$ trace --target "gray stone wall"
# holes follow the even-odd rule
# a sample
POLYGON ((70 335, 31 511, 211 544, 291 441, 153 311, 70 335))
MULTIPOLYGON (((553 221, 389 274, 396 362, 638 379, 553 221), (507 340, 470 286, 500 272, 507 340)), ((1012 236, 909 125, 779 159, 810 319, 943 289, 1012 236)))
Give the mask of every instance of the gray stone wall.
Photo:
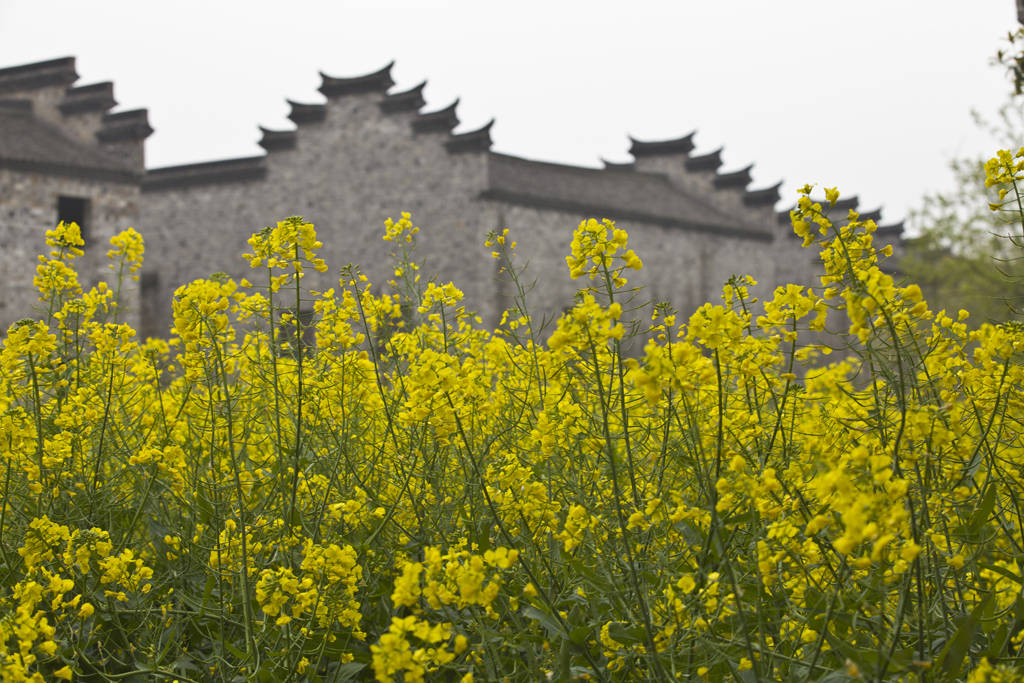
POLYGON ((160 278, 158 290, 164 313, 158 324, 169 324, 169 302, 176 286, 218 270, 258 282, 263 272, 251 271, 240 256, 250 235, 264 226, 291 215, 301 215, 316 225, 330 271, 325 277, 311 274, 306 284, 313 290, 336 286, 338 268, 350 263, 358 264, 371 280, 381 286, 392 276, 389 261, 390 245, 381 239, 386 217, 399 218, 401 211, 411 211, 415 223, 423 227, 419 256, 423 272, 465 284, 476 307, 489 316, 494 312, 485 308, 488 294, 474 291, 479 283, 494 284, 483 243, 487 232, 497 227, 495 216, 476 197, 483 190, 486 177, 486 152, 449 153, 443 145, 448 133, 414 133, 410 124, 415 113, 381 113, 377 104, 380 95, 348 95, 328 102, 326 121, 300 125, 295 149, 270 152, 265 180, 260 180, 146 191, 140 223, 163 257, 150 265, 160 278))
MULTIPOLYGON (((89 231, 84 256, 75 260, 80 282, 85 290, 102 279, 113 283, 113 276, 106 264, 110 236, 136 224, 139 210, 139 190, 136 184, 92 180, 10 170, 0 168, 0 272, 5 285, 5 295, 0 298, 0 327, 5 330, 15 320, 37 315, 38 297, 32 283, 38 261, 36 257, 49 251, 45 244, 45 232, 57 224, 57 202, 59 195, 89 199, 89 231)), ((138 287, 130 281, 121 293, 125 309, 121 320, 137 324, 139 312, 138 287)))
MULTIPOLYGON (((266 160, 266 178, 144 191, 139 224, 159 257, 146 265, 156 278, 154 318, 145 328, 153 334, 170 326, 170 301, 176 286, 218 271, 260 283, 263 272, 251 272, 240 256, 250 235, 265 225, 292 215, 302 215, 316 224, 330 270, 330 277, 310 276, 306 284, 311 290, 336 286, 338 267, 356 262, 379 288, 390 278, 389 245, 381 240, 384 219, 408 210, 422 230, 418 256, 424 275, 454 281, 467 293, 467 304, 492 324, 510 299, 483 244, 487 231, 509 227, 519 244, 518 259, 529 266, 523 280, 536 284, 530 297, 534 314, 552 316, 570 306, 578 284, 569 281, 565 261, 573 229, 587 214, 479 198, 486 188, 487 152, 452 153, 444 147, 448 132, 417 133, 412 128, 415 112, 381 113, 379 93, 331 97, 324 121, 299 124, 294 148, 271 151, 266 160)), ((679 158, 662 168, 678 186, 715 200, 731 213, 746 216, 763 237, 729 236, 642 221, 619 221, 631 234, 631 245, 646 263, 643 273, 631 274, 631 282, 644 288, 639 300, 668 300, 685 316, 705 301, 717 302, 723 284, 732 274, 750 274, 762 283, 758 293, 763 296, 785 280, 809 281, 814 256, 799 249, 799 242, 784 237, 789 229, 778 226, 770 207, 760 210, 743 207, 741 190, 732 194, 712 187, 713 172, 688 172, 679 158)))
MULTIPOLYGON (((634 165, 602 171, 528 161, 488 151, 487 127, 472 135, 451 136, 456 122, 454 107, 429 114, 420 112, 420 88, 385 96, 391 80, 388 69, 355 79, 323 78, 327 105, 293 105, 294 132, 265 131, 266 156, 151 171, 139 180, 97 181, 52 165, 46 174, 0 169, 0 262, 10 293, 0 305, 0 322, 6 324, 29 313, 36 296, 30 285, 37 255, 43 248, 43 231, 56 221, 56 197, 63 195, 89 198, 91 205, 91 244, 81 270, 86 287, 105 274, 106 242, 115 231, 133 224, 147 239, 147 259, 140 288, 130 290, 130 315, 143 335, 164 336, 170 331, 172 294, 182 284, 220 271, 264 285, 265 271, 252 271, 241 257, 251 234, 290 215, 302 215, 317 226, 329 273, 307 273, 306 290, 337 288, 340 267, 355 263, 381 290, 392 276, 391 244, 382 241, 384 219, 409 211, 422 230, 417 257, 423 276, 454 282, 465 291, 468 305, 492 325, 512 300, 510 287, 483 245, 488 231, 510 228, 519 245, 517 261, 527 267, 522 280, 531 285, 530 309, 539 318, 555 316, 571 305, 575 291, 586 283, 569 281, 565 261, 574 227, 584 218, 613 218, 632 235, 630 245, 646 263, 642 273, 629 273, 631 285, 641 288, 634 302, 669 301, 684 318, 705 301, 716 302, 729 276, 749 274, 761 283, 754 294, 763 298, 786 281, 817 285, 815 250, 806 250, 774 213, 775 187, 749 192, 747 170, 722 175, 719 152, 694 156, 691 136, 665 142, 633 142, 634 165)), ((76 78, 72 59, 63 59, 4 71, 2 96, 31 99, 35 117, 59 127, 69 144, 84 145, 78 156, 120 178, 144 167, 143 141, 151 132, 144 109, 110 114, 114 102, 111 82, 69 89, 76 78)), ((888 235, 898 239, 898 225, 888 235)))

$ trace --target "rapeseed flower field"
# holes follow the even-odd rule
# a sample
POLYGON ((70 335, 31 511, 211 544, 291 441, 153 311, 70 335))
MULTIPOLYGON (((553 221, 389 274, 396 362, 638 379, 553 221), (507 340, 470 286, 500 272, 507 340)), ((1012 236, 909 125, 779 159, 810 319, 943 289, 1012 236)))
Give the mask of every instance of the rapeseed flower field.
MULTIPOLYGON (((968 327, 968 311, 931 311, 917 285, 899 283, 881 267, 891 250, 873 245, 873 222, 829 214, 838 191, 815 203, 805 186, 792 216, 795 233, 822 255, 821 287, 785 285, 759 303, 748 275, 729 280, 721 298, 684 319, 666 303, 637 308, 629 277, 644 266, 624 230, 608 221, 586 220, 573 232, 566 269, 581 286, 575 304, 547 330, 538 329, 509 231, 492 234, 486 243, 518 294, 496 328, 484 328, 465 307, 457 283, 426 282, 414 260, 418 231, 407 214, 386 224, 384 238, 394 246, 394 280, 383 290, 349 266, 330 290, 310 293, 302 285, 306 270, 326 271, 313 225, 293 216, 259 232, 249 241, 253 283, 213 275, 177 290, 169 339, 140 339, 122 320, 121 289, 142 265, 143 238, 129 228, 110 243, 111 282, 84 291, 73 266, 83 244, 76 224, 50 230, 36 279, 42 315, 12 325, 0 348, 0 680, 240 681, 849 680, 1021 681, 1024 430, 1024 328, 1018 325, 968 327)), ((990 181, 1015 203, 1024 150, 1002 153, 988 165, 990 181)))

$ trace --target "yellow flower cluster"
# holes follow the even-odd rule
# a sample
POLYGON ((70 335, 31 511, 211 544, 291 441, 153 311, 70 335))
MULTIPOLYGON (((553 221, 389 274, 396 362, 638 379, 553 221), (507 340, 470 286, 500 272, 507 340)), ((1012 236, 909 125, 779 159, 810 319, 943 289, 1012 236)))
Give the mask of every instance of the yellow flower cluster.
POLYGON ((614 223, 608 220, 600 221, 589 219, 580 223, 576 229, 570 247, 571 255, 565 258, 571 278, 575 280, 586 274, 591 281, 608 276, 617 288, 624 286, 627 282, 622 274, 625 269, 641 270, 644 264, 632 249, 627 249, 616 257, 618 252, 625 248, 628 238, 627 231, 615 227, 614 223))
POLYGON ((252 236, 248 242, 252 252, 243 255, 252 268, 265 267, 270 270, 277 268, 292 271, 297 278, 302 278, 304 263, 309 263, 315 270, 322 272, 327 270, 326 264, 316 253, 323 245, 317 238, 314 226, 299 216, 293 216, 277 223, 275 227, 268 227, 252 236))
POLYGON ((623 325, 618 322, 622 315, 622 306, 616 302, 604 307, 588 291, 582 298, 569 312, 557 321, 557 328, 548 339, 548 346, 553 351, 576 349, 595 349, 604 347, 609 340, 621 340, 625 331, 623 325))
MULTIPOLYGON (((120 285, 103 283, 82 293, 70 264, 77 244, 73 225, 53 230, 50 276, 39 281, 47 318, 12 325, 0 348, 0 662, 5 680, 96 678, 379 680, 642 680, 939 679, 1009 680, 1020 671, 1024 465, 1024 326, 1009 324, 968 329, 968 312, 931 311, 920 289, 880 269, 888 250, 874 243, 874 224, 855 215, 833 223, 836 189, 815 203, 806 188, 793 215, 793 229, 822 255, 822 286, 783 285, 764 298, 752 276, 732 277, 719 300, 686 312, 628 301, 624 270, 642 267, 623 230, 606 221, 583 221, 569 244, 569 276, 588 279, 573 305, 547 330, 529 315, 512 241, 505 231, 488 235, 517 302, 496 330, 481 326, 455 283, 420 282, 411 254, 418 231, 408 214, 385 224, 385 239, 395 245, 395 282, 380 291, 353 266, 319 293, 303 289, 302 268, 322 266, 313 225, 293 217, 252 237, 249 264, 268 269, 263 289, 221 275, 195 281, 176 292, 170 339, 141 341, 119 316, 120 285), (295 285, 295 305, 312 301, 316 321, 279 306, 283 285, 295 285)), ((142 254, 142 240, 128 231, 114 240, 108 256, 130 273, 142 254)))
POLYGON ((43 516, 32 519, 27 525, 22 545, 18 549, 24 568, 22 578, 10 587, 9 593, 0 594, 0 681, 41 681, 51 679, 73 680, 74 668, 64 663, 71 643, 95 613, 95 605, 85 597, 91 594, 96 599, 126 602, 150 591, 153 571, 128 549, 115 556, 108 532, 98 528, 72 530, 43 516))
POLYGON ((138 280, 137 272, 141 269, 145 252, 144 241, 141 235, 131 227, 111 237, 110 243, 112 248, 107 252, 107 256, 110 261, 109 268, 114 271, 121 272, 127 268, 132 280, 138 280))
POLYGON ((500 578, 492 570, 510 568, 518 559, 518 551, 500 547, 476 555, 464 550, 453 550, 443 553, 437 547, 426 547, 423 552, 423 562, 406 562, 400 565, 401 575, 396 581, 392 601, 396 607, 416 607, 421 596, 432 610, 440 610, 443 605, 452 605, 459 609, 474 605, 484 607, 487 613, 493 615, 491 604, 497 596, 501 587, 500 578))
POLYGON ((381 636, 377 644, 371 646, 373 668, 377 682, 390 683, 396 674, 400 674, 406 683, 423 683, 427 674, 435 674, 440 667, 454 660, 466 647, 466 636, 458 635, 451 644, 452 650, 447 649, 452 635, 452 626, 448 623, 431 623, 413 616, 401 618, 394 617, 388 631, 381 636))

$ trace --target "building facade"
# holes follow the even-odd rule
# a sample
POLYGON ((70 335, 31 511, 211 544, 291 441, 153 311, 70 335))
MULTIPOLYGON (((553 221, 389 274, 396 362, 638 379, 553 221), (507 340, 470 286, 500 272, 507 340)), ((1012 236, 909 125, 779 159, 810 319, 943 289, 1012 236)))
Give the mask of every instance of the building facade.
MULTIPOLYGON (((564 261, 573 228, 585 217, 610 218, 629 230, 632 248, 644 259, 645 269, 634 278, 648 300, 669 300, 684 314, 716 296, 731 274, 752 274, 766 289, 785 282, 814 283, 815 255, 794 238, 785 212, 777 214, 778 186, 750 190, 750 168, 722 173, 721 150, 695 155, 694 135, 657 142, 630 140, 634 162, 595 169, 529 160, 491 151, 490 123, 475 131, 456 134, 457 102, 440 110, 424 111, 423 86, 394 93, 391 66, 353 79, 322 76, 323 103, 290 102, 294 130, 261 130, 265 155, 154 169, 144 167, 144 140, 152 132, 145 110, 115 112, 112 82, 78 86, 73 57, 0 69, 0 270, 8 292, 0 301, 0 325, 32 314, 34 255, 43 251, 43 232, 62 218, 81 218, 87 237, 84 280, 101 276, 108 237, 132 225, 146 238, 147 258, 138 290, 130 292, 133 320, 145 335, 167 335, 173 290, 190 280, 217 272, 252 278, 241 255, 252 232, 287 216, 300 215, 316 224, 330 272, 307 282, 311 290, 336 286, 338 268, 354 262, 377 284, 390 280, 389 244, 381 240, 384 219, 408 211, 423 229, 418 258, 422 271, 464 289, 470 307, 492 323, 509 302, 507 287, 483 244, 489 231, 510 228, 519 244, 518 258, 529 265, 524 280, 535 283, 530 298, 536 314, 555 314, 571 303, 576 285, 568 279, 564 261)), ((902 224, 880 227, 881 240, 899 244, 902 224)), ((856 199, 844 201, 836 216, 856 207, 856 199)))

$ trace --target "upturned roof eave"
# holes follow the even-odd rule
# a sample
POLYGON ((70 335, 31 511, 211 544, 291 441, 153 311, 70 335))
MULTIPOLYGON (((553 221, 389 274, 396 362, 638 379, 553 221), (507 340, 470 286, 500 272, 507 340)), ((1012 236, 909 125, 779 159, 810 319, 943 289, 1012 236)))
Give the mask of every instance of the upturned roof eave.
POLYGON ((630 146, 629 153, 635 157, 671 155, 685 155, 692 151, 695 147, 693 139, 697 131, 693 131, 678 138, 654 141, 643 141, 629 136, 630 146))
POLYGON ((332 77, 320 71, 322 83, 318 90, 327 97, 377 92, 385 92, 395 84, 390 72, 396 62, 392 61, 382 68, 374 72, 360 76, 350 77, 332 77))

